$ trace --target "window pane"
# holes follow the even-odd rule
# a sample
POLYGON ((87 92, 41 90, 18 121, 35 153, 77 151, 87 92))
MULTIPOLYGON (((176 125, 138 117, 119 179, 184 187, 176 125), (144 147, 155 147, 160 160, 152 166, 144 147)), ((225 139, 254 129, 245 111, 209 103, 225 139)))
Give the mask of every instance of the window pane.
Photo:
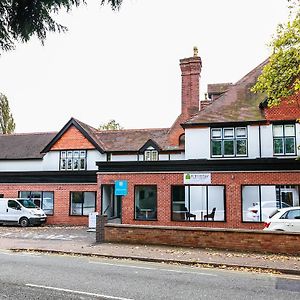
POLYGON ((81 158, 80 161, 80 170, 85 170, 86 168, 86 163, 85 158, 81 158))
POLYGON ((208 186, 208 215, 207 213, 205 217, 204 215, 204 220, 211 221, 225 221, 225 217, 224 196, 224 186, 208 186))
POLYGON ((78 159, 73 159, 73 170, 78 170, 79 168, 79 163, 78 159))
POLYGON ((72 159, 68 159, 67 162, 67 168, 68 170, 72 170, 72 159))
POLYGON ((291 137, 295 136, 295 126, 293 125, 285 125, 284 130, 284 131, 285 136, 291 136, 291 137))
POLYGON ((221 138, 222 136, 222 130, 220 129, 213 129, 212 128, 211 133, 212 138, 221 138))
POLYGON ((20 191, 19 193, 19 197, 22 198, 30 198, 30 191, 20 191))
POLYGON ((43 192, 42 208, 47 215, 53 215, 54 205, 54 193, 52 192, 43 192))
POLYGON ((224 138, 233 138, 234 136, 234 129, 232 128, 224 128, 224 138))
POLYGON ((80 157, 85 158, 86 156, 86 152, 87 151, 83 150, 81 151, 80 152, 80 157))
POLYGON ((276 186, 272 186, 274 185, 270 186, 261 186, 261 207, 262 213, 261 220, 259 221, 264 221, 277 210, 276 190, 276 186))
POLYGON ((171 190, 172 196, 172 219, 175 220, 185 220, 186 212, 186 208, 185 210, 186 205, 185 203, 186 199, 185 194, 185 186, 173 186, 171 188, 173 189, 171 190))
POLYGON ((283 139, 276 138, 273 140, 274 154, 281 154, 285 153, 283 151, 283 139))
POLYGON ((61 151, 61 158, 65 158, 66 156, 66 151, 61 151))
POLYGON ((186 219, 191 220, 199 220, 203 221, 204 219, 204 215, 206 215, 208 210, 207 209, 207 186, 191 186, 190 189, 190 197, 189 199, 190 203, 187 203, 186 207, 191 209, 189 209, 190 216, 186 219))
POLYGON ((236 128, 236 137, 246 137, 246 128, 244 127, 240 127, 236 128))
POLYGON ((287 215, 287 219, 295 219, 300 220, 300 210, 296 209, 294 210, 289 211, 287 215))
POLYGON ((83 193, 81 192, 71 192, 71 215, 82 215, 82 205, 84 200, 83 197, 83 193))
POLYGON ((74 151, 73 153, 73 157, 76 158, 80 157, 79 156, 79 151, 74 151))
POLYGON ((135 218, 138 219, 149 220, 158 218, 157 217, 157 193, 156 186, 136 186, 135 191, 135 218))
POLYGON ((273 125, 273 136, 276 137, 282 137, 284 135, 283 132, 283 125, 273 125))
POLYGON ((68 158, 72 158, 72 151, 67 151, 67 156, 68 158))
POLYGON ((234 141, 232 140, 224 140, 224 155, 230 155, 230 156, 234 155, 234 141))
POLYGON ((212 143, 212 156, 221 156, 222 154, 222 142, 220 141, 213 140, 212 143))
POLYGON ((260 218, 260 205, 259 190, 259 186, 243 186, 242 189, 242 207, 243 213, 242 220, 248 222, 259 222, 260 218))
POLYGON ((287 137, 289 138, 285 138, 285 153, 288 154, 295 154, 295 138, 293 137, 287 137))
POLYGON ((95 205, 96 201, 95 192, 84 192, 84 196, 83 211, 83 215, 88 215, 90 213, 95 211, 95 205))
POLYGON ((237 140, 237 150, 236 148, 237 155, 247 155, 247 140, 237 140))
POLYGON ((60 166, 61 170, 65 170, 66 168, 66 159, 61 159, 61 168, 60 166))

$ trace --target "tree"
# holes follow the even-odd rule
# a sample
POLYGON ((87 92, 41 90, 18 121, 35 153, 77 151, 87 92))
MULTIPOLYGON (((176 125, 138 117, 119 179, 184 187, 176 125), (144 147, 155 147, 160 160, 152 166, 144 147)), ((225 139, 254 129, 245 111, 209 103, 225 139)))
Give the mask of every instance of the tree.
POLYGON ((268 106, 278 105, 282 99, 297 93, 300 91, 300 0, 288 0, 290 12, 288 22, 285 24, 278 24, 276 36, 274 36, 270 44, 273 49, 273 53, 270 57, 268 62, 264 68, 256 83, 251 90, 254 92, 262 92, 266 93, 268 100, 268 106))
MULTIPOLYGON (((54 20, 52 16, 57 13, 62 9, 69 11, 75 6, 77 7, 82 4, 86 4, 86 0, 0 0, 0 48, 5 51, 14 49, 16 41, 27 42, 35 34, 43 44, 47 36, 47 32, 64 32, 68 29, 54 20)), ((99 0, 101 5, 109 4, 113 10, 119 9, 119 8, 123 0, 99 0)))
POLYGON ((7 97, 4 95, 0 93, 0 132, 3 134, 9 134, 13 133, 15 129, 15 125, 13 117, 10 111, 10 109, 7 97))
POLYGON ((120 130, 124 128, 118 123, 114 120, 110 120, 110 121, 104 124, 101 124, 98 129, 101 130, 120 130))

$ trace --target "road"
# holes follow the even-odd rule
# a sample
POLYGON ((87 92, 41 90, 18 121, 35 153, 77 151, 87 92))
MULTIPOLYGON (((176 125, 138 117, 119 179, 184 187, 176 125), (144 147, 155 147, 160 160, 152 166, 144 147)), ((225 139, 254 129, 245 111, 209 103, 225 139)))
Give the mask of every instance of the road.
POLYGON ((300 278, 275 275, 208 269, 175 265, 161 264, 123 260, 104 259, 89 257, 50 255, 35 253, 20 252, 16 253, 2 250, 0 254, 0 299, 31 299, 106 299, 125 300, 134 299, 139 300, 148 299, 212 299, 216 300, 221 299, 280 299, 288 300, 300 299, 300 278))

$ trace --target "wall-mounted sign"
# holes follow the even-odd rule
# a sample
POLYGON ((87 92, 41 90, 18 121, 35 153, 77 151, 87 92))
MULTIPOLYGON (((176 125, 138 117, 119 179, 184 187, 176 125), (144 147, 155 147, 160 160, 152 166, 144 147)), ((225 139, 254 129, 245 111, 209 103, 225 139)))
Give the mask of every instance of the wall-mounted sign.
POLYGON ((211 184, 211 173, 185 173, 184 176, 184 184, 211 184))
POLYGON ((117 196, 123 196, 127 195, 128 191, 128 184, 127 180, 116 180, 115 183, 115 193, 113 193, 117 196))

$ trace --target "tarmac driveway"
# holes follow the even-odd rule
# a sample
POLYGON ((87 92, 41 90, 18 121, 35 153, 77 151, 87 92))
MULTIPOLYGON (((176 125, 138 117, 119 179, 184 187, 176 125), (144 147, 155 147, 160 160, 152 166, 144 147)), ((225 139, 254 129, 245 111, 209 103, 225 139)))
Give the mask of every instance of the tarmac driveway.
POLYGON ((89 232, 87 227, 83 226, 72 226, 68 227, 62 226, 50 226, 30 227, 8 226, 0 226, 0 238, 22 239, 39 240, 47 240, 74 241, 78 241, 86 243, 95 243, 95 232, 89 232))

